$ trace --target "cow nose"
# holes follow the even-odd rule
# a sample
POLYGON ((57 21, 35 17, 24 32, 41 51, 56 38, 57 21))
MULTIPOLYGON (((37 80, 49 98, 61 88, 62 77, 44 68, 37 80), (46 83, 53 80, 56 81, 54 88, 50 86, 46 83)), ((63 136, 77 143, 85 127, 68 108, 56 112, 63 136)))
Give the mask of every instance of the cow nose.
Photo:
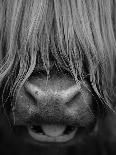
POLYGON ((63 104, 68 103, 76 96, 78 96, 81 92, 81 85, 79 81, 78 83, 74 85, 69 87, 69 88, 62 90, 57 90, 56 88, 56 90, 49 88, 45 88, 47 89, 43 90, 37 86, 29 82, 26 82, 25 87, 26 91, 36 100, 34 101, 37 101, 44 104, 45 102, 49 102, 50 103, 52 101, 54 101, 55 104, 55 100, 56 101, 63 104))
MULTIPOLYGON (((26 81, 24 85, 21 89, 18 95, 15 114, 17 119, 19 118, 19 115, 22 119, 22 113, 24 114, 23 119, 24 117, 25 122, 32 122, 32 124, 36 124, 44 122, 44 123, 61 124, 84 124, 84 125, 90 121, 91 121, 92 111, 91 112, 90 107, 92 104, 92 97, 90 92, 90 88, 87 82, 86 81, 84 82, 80 81, 77 83, 73 82, 69 79, 49 79, 46 84, 46 80, 38 78, 36 79, 37 78, 33 79, 30 79, 26 81)), ((19 121, 18 119, 17 122, 19 121)))

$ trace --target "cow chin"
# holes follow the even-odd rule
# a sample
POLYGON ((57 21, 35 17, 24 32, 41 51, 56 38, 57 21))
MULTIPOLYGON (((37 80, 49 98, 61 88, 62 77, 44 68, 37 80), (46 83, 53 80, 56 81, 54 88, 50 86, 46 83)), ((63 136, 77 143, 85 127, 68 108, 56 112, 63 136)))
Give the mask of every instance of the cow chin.
POLYGON ((25 83, 18 93, 15 108, 11 116, 12 120, 14 121, 16 134, 17 133, 23 136, 23 138, 28 139, 27 141, 34 143, 63 143, 70 142, 74 140, 79 141, 83 137, 88 135, 92 133, 95 127, 96 123, 96 119, 95 114, 93 111, 93 104, 94 106, 93 100, 92 91, 87 81, 80 82, 80 81, 76 82, 72 77, 66 74, 61 74, 57 75, 53 74, 48 80, 44 75, 36 76, 38 77, 31 76, 25 83))

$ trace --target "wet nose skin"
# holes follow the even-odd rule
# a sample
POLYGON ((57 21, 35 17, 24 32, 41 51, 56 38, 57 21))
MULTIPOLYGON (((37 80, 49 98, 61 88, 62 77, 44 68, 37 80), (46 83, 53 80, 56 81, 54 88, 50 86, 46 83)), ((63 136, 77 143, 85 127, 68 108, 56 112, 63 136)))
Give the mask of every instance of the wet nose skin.
POLYGON ((81 93, 81 85, 79 81, 78 84, 75 85, 68 88, 64 90, 52 89, 48 87, 50 86, 46 86, 46 88, 47 89, 43 90, 34 84, 30 83, 31 82, 26 82, 25 87, 26 91, 31 95, 33 96, 35 100, 40 102, 44 104, 46 103, 44 102, 50 102, 48 103, 52 102, 49 100, 53 100, 55 105, 55 101, 57 101, 62 104, 65 104, 71 101, 73 98, 81 93))
POLYGON ((69 77, 68 78, 64 76, 58 78, 54 76, 54 77, 48 80, 45 79, 47 78, 37 78, 26 81, 25 84, 20 91, 20 92, 17 98, 17 102, 16 106, 15 115, 16 123, 18 124, 20 122, 25 122, 32 118, 35 123, 38 119, 38 122, 41 121, 53 123, 65 123, 69 124, 73 122, 79 124, 77 123, 84 124, 88 124, 93 119, 92 114, 93 116, 90 106, 92 102, 92 97, 90 91, 90 89, 87 83, 83 84, 80 82, 77 83, 69 77))

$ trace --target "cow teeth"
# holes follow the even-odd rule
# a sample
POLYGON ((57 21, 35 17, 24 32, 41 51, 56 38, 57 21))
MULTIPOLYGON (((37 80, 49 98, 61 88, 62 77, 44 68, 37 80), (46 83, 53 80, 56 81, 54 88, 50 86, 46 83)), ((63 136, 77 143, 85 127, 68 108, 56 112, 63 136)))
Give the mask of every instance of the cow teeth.
POLYGON ((61 136, 65 130, 66 128, 66 126, 60 125, 43 125, 41 126, 43 131, 45 135, 53 137, 61 136))

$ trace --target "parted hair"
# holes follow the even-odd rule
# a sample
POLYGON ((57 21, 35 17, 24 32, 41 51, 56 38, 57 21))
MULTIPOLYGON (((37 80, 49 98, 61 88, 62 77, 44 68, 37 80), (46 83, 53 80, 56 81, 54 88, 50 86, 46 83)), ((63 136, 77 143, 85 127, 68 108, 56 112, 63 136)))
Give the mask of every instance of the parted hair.
POLYGON ((62 66, 69 70, 75 79, 76 83, 79 80, 84 81, 85 78, 88 77, 92 88, 101 101, 109 107, 111 107, 113 100, 115 96, 115 70, 116 48, 115 32, 116 30, 115 24, 116 18, 116 0, 0 0, 0 84, 2 85, 3 81, 5 81, 3 93, 9 89, 9 94, 15 96, 17 91, 21 88, 24 83, 29 77, 31 75, 37 64, 39 67, 41 61, 44 66, 46 70, 47 75, 49 75, 51 55, 58 68, 62 68, 62 66))

